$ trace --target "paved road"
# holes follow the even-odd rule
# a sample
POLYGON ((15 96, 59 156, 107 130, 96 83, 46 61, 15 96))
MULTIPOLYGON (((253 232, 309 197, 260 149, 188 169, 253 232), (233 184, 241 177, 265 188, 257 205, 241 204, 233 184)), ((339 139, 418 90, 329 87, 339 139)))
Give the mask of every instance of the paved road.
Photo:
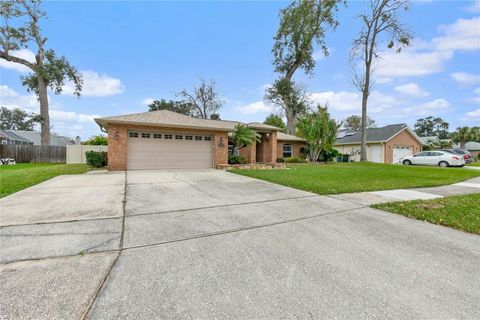
POLYGON ((303 319, 334 318, 338 319, 379 318, 480 319, 480 237, 369 208, 354 201, 321 196, 221 171, 205 170, 201 171, 139 171, 58 177, 42 184, 0 200, 1 274, 0 319, 72 319, 84 317, 94 319, 303 319))

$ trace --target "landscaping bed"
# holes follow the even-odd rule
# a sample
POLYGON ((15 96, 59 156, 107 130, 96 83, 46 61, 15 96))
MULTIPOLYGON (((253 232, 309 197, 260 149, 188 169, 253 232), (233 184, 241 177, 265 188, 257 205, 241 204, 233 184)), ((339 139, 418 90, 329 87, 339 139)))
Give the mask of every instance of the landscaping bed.
POLYGON ((372 207, 379 209, 401 214, 408 217, 454 228, 460 230, 472 233, 480 234, 480 193, 475 194, 446 197, 445 198, 429 200, 419 200, 399 202, 395 202, 373 205, 372 207))
POLYGON ((397 189, 404 188, 431 187, 454 183, 471 178, 480 176, 480 172, 475 170, 467 170, 459 168, 448 168, 408 166, 362 162, 352 163, 306 164, 286 165, 290 170, 258 170, 234 169, 229 171, 234 173, 260 179, 290 187, 320 194, 332 194, 397 189))
POLYGON ((0 166, 0 197, 3 197, 60 175, 71 174, 82 174, 92 169, 87 164, 64 164, 42 163, 20 163, 22 164, 0 166))

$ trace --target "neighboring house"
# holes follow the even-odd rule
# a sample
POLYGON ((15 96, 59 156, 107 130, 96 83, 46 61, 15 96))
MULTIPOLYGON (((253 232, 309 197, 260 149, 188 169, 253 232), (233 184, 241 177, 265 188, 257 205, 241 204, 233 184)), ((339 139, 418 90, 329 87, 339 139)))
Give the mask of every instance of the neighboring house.
POLYGON ((427 136, 425 137, 420 137, 420 138, 422 141, 423 145, 428 146, 430 146, 436 148, 441 148, 441 140, 436 136, 427 136))
MULTIPOLYGON (((396 163, 405 156, 412 155, 420 151, 422 147, 423 141, 405 124, 396 124, 383 127, 367 129, 367 161, 383 163, 396 163)), ((333 147, 341 153, 350 155, 351 160, 356 161, 360 161, 361 136, 361 132, 357 132, 346 130, 341 130, 333 147)))
MULTIPOLYGON (((480 142, 470 141, 465 143, 465 149, 469 151, 473 156, 475 159, 480 153, 480 142)), ((461 145, 458 144, 454 145, 454 148, 460 148, 460 146, 461 145)))
MULTIPOLYGON (((199 119, 165 110, 94 119, 99 126, 108 133, 109 159, 109 170, 141 169, 170 169, 193 168, 211 168, 228 163, 228 133, 234 131, 235 125, 240 122, 232 121, 199 119)), ((261 141, 255 145, 241 149, 239 153, 246 158, 248 163, 262 162, 267 163, 274 163, 277 159, 277 132, 279 128, 259 123, 248 123, 247 125, 261 135, 261 141)), ((294 151, 296 141, 284 136, 283 144, 293 144, 294 151)))
MULTIPOLYGON (((6 131, 14 134, 23 138, 33 143, 33 145, 41 145, 41 137, 40 132, 36 131, 9 130, 6 131)), ((50 146, 64 146, 68 145, 75 144, 75 140, 72 139, 67 137, 55 135, 56 134, 51 134, 50 137, 50 146)))
POLYGON ((30 141, 18 135, 13 132, 5 130, 0 130, 0 144, 19 145, 31 145, 34 144, 30 141))

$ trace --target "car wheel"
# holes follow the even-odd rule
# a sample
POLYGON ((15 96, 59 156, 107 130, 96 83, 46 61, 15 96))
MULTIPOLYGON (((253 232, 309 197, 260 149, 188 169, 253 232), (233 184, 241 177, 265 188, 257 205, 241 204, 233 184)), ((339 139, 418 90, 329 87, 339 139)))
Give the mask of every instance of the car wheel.
POLYGON ((411 165, 412 164, 410 160, 404 160, 403 163, 403 165, 411 165))
POLYGON ((443 168, 445 168, 449 166, 448 162, 444 161, 440 161, 438 165, 443 168))

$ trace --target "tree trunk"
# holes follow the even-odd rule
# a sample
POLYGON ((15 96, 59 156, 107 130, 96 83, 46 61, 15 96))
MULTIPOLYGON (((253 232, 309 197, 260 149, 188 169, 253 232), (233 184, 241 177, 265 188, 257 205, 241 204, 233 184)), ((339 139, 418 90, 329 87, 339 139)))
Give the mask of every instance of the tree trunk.
POLYGON ((50 127, 49 110, 48 99, 47 86, 44 80, 41 76, 37 74, 38 80, 38 97, 40 105, 41 129, 41 146, 50 146, 50 127))
POLYGON ((293 111, 287 105, 285 110, 287 121, 287 130, 288 134, 295 135, 296 130, 296 126, 297 120, 295 115, 293 111))
POLYGON ((465 149, 465 147, 466 141, 462 140, 461 142, 460 140, 460 147, 461 149, 465 149))
POLYGON ((369 89, 364 89, 362 93, 362 112, 361 127, 362 133, 361 146, 361 150, 360 161, 367 161, 367 156, 366 152, 367 144, 367 130, 366 126, 367 120, 367 110, 368 94, 367 90, 369 89))

